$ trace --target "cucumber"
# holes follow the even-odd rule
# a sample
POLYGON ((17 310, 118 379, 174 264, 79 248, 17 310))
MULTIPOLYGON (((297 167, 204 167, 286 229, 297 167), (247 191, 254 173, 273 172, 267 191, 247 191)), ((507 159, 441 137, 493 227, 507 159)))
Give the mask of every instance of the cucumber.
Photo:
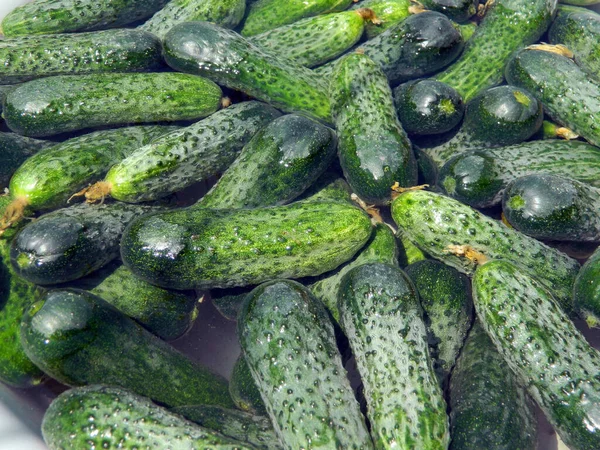
POLYGON ((26 312, 21 323, 21 340, 26 353, 35 364, 48 374, 64 384, 73 386, 103 383, 128 389, 140 395, 146 396, 169 407, 199 404, 212 404, 230 408, 234 406, 229 394, 226 380, 195 363, 115 309, 99 297, 85 291, 67 289, 49 291, 26 312))
POLYGON ((10 179, 16 170, 23 164, 25 160, 41 150, 55 145, 55 142, 34 139, 21 136, 15 133, 8 133, 0 132, 0 189, 8 187, 10 179))
POLYGON ((131 224, 121 240, 121 255, 124 263, 134 274, 156 285, 178 289, 228 287, 254 284, 278 277, 292 277, 315 276, 333 269, 350 259, 369 239, 372 229, 368 216, 358 208, 337 202, 297 202, 289 205, 248 210, 223 210, 192 208, 148 216, 131 224))
POLYGON ((548 173, 566 176, 594 186, 600 187, 598 172, 600 165, 600 149, 580 141, 545 140, 521 143, 517 145, 477 151, 473 151, 458 155, 447 162, 439 172, 439 184, 448 195, 474 207, 487 207, 500 203, 505 189, 509 182, 521 176, 537 173, 548 173))
POLYGON ((278 27, 296 22, 304 18, 331 12, 342 11, 349 7, 353 0, 289 0, 285 2, 281 2, 277 0, 259 0, 249 5, 247 15, 240 33, 245 36, 252 36, 278 27))
POLYGON ((344 178, 339 176, 338 173, 331 171, 327 171, 317 179, 313 185, 302 194, 297 200, 323 201, 336 201, 344 203, 353 203, 351 195, 352 192, 350 187, 347 183, 344 178))
POLYGON ((361 8, 368 8, 374 11, 378 21, 365 22, 365 30, 367 39, 371 39, 382 33, 389 28, 401 22, 410 15, 416 13, 421 12, 420 8, 409 0, 364 0, 356 3, 351 9, 354 10, 361 8))
POLYGON ((275 280, 258 286, 248 296, 238 323, 238 334, 243 353, 261 393, 277 435, 286 449, 312 448, 369 449, 373 447, 358 404, 346 375, 336 343, 333 327, 327 316, 325 309, 301 284, 286 280, 275 280))
POLYGON ((434 260, 423 260, 410 265, 404 271, 415 285, 426 317, 425 321, 432 345, 431 354, 435 356, 434 367, 443 381, 449 375, 456 361, 472 323, 473 307, 471 296, 471 286, 468 278, 453 268, 434 260))
POLYGON ((590 327, 596 327, 600 322, 600 291, 598 281, 600 274, 600 251, 596 250, 587 260, 577 275, 573 289, 573 297, 574 307, 582 318, 584 318, 590 327))
POLYGON ((42 424, 42 434, 47 445, 52 449, 77 450, 85 448, 175 448, 185 450, 249 450, 257 447, 224 436, 217 432, 194 424, 138 395, 117 387, 96 385, 68 390, 57 397, 46 411, 42 424))
POLYGON ((160 41, 149 33, 135 30, 121 29, 85 33, 19 37, 0 41, 0 84, 12 84, 48 76, 72 74, 81 74, 105 72, 133 72, 157 70, 162 66, 160 41))
POLYGON ((398 245, 399 249, 398 261, 401 268, 406 268, 406 267, 419 261, 427 260, 427 255, 409 239, 406 236, 400 229, 396 235, 398 245))
POLYGON ((35 137, 51 136, 60 133, 101 126, 150 122, 200 119, 213 113, 220 107, 222 91, 215 83, 200 77, 185 74, 164 72, 160 73, 114 73, 75 75, 63 75, 35 80, 24 83, 9 93, 5 100, 2 114, 8 127, 19 134, 35 137))
POLYGON ((450 439, 446 405, 430 358, 422 309, 419 304, 417 291, 407 275, 398 268, 386 264, 370 263, 354 268, 346 274, 341 283, 338 300, 341 323, 349 340, 364 387, 364 394, 367 401, 367 413, 371 426, 371 433, 376 448, 447 449, 450 439))
POLYGON ((298 66, 293 63, 264 51, 236 33, 206 22, 192 22, 176 25, 164 38, 164 57, 169 66, 178 71, 202 75, 226 87, 241 91, 287 112, 301 112, 314 118, 330 123, 330 106, 325 83, 309 69, 298 66))
POLYGON ((477 7, 479 3, 479 0, 420 0, 420 2, 425 8, 443 13, 453 20, 459 22, 467 22, 477 11, 477 7))
POLYGON ((490 258, 501 258, 514 263, 525 272, 537 277, 545 285, 554 292, 564 309, 569 313, 572 309, 571 290, 579 268, 578 262, 559 251, 505 226, 501 222, 491 219, 470 207, 450 198, 435 193, 423 191, 409 191, 398 196, 392 203, 391 212, 394 220, 406 235, 411 240, 430 255, 465 274, 472 275, 475 270, 475 264, 469 260, 449 254, 449 246, 469 245, 490 258))
POLYGON ((565 444, 573 450, 600 448, 600 435, 597 424, 597 418, 600 414, 600 381, 597 376, 600 365, 600 354, 591 347, 562 310, 557 300, 546 287, 518 266, 506 260, 494 260, 481 265, 475 273, 473 280, 473 297, 478 318, 505 361, 540 407, 565 444))
MULTIPOLYGON (((266 415, 267 411, 259 390, 253 378, 244 356, 240 355, 235 363, 230 380, 229 391, 232 399, 238 408, 247 412, 258 415, 266 415)), ((246 296, 243 297, 242 308, 244 303, 246 296)))
POLYGON ((553 122, 549 120, 544 120, 541 127, 536 134, 531 137, 535 140, 548 139, 563 139, 568 140, 577 139, 579 136, 571 130, 565 127, 562 127, 553 122))
POLYGON ((237 321, 238 316, 245 300, 245 296, 252 290, 254 286, 249 287, 222 289, 211 290, 210 295, 212 304, 225 319, 232 321, 237 321))
POLYGON ((396 115, 391 92, 385 75, 378 65, 364 54, 354 53, 341 59, 333 71, 330 90, 332 113, 339 139, 339 154, 340 162, 346 178, 355 193, 366 202, 382 205, 390 200, 391 186, 398 182, 400 186, 411 186, 417 184, 417 168, 411 144, 396 115))
POLYGON ((450 411, 452 441, 449 450, 535 450, 536 446, 537 424, 533 402, 496 349, 493 343, 477 321, 470 332, 461 354, 452 373, 450 384, 450 411))
POLYGON ((29 3, 17 7, 3 18, 0 28, 0 33, 7 37, 11 37, 38 34, 46 34, 91 31, 123 26, 149 17, 165 5, 169 0, 35 0, 29 3))
MULTIPOLYGON (((461 56, 445 70, 434 77, 438 80, 444 82, 455 88, 466 103, 487 88, 500 84, 503 79, 503 70, 507 60, 514 51, 537 41, 547 29, 550 24, 555 12, 557 0, 530 0, 526 2, 519 0, 496 0, 487 12, 483 20, 467 43, 461 56)), ((509 80, 509 85, 515 83, 509 80)))

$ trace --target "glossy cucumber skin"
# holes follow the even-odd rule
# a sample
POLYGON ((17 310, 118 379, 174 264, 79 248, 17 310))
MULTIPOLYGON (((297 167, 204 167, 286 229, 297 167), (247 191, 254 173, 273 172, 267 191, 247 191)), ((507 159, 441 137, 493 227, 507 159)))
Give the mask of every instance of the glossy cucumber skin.
POLYGON ((475 250, 490 258, 500 258, 513 262, 525 272, 535 276, 553 291, 567 313, 572 310, 571 290, 579 268, 578 262, 563 253, 507 227, 500 222, 489 218, 476 210, 453 199, 435 193, 423 191, 412 191, 401 194, 392 203, 392 217, 405 234, 416 244, 434 258, 468 275, 472 275, 475 270, 475 263, 465 258, 456 256, 448 251, 448 245, 469 245, 475 250))
POLYGON ((51 449, 78 450, 85 448, 119 448, 132 450, 144 447, 153 448, 171 448, 181 450, 249 450, 257 448, 250 444, 246 444, 224 436, 208 428, 199 426, 153 403, 149 399, 120 388, 100 385, 92 385, 68 390, 57 397, 46 411, 42 424, 42 432, 45 441, 51 449))
POLYGON ((244 355, 259 389, 276 432, 285 449, 311 448, 344 449, 373 449, 372 444, 362 416, 346 375, 336 343, 333 327, 322 304, 315 299, 306 288, 296 282, 285 280, 276 280, 262 284, 253 290, 248 296, 238 322, 238 334, 244 355))
MULTIPOLYGON (((267 411, 259 390, 253 378, 247 363, 243 354, 237 359, 232 372, 229 385, 229 391, 232 398, 237 407, 243 411, 259 415, 266 415, 267 411)), ((245 295, 242 302, 242 310, 245 300, 245 295)))
POLYGON ((458 22, 464 22, 469 20, 477 11, 477 6, 480 0, 422 0, 421 2, 424 7, 428 9, 440 12, 448 16, 449 18, 458 22))
POLYGON ((372 39, 391 27, 402 21, 412 14, 410 9, 411 5, 410 0, 363 0, 355 4, 351 9, 366 8, 372 9, 381 23, 377 24, 372 22, 366 22, 365 28, 367 39, 372 39))
POLYGON ((314 182, 327 168, 336 156, 337 138, 333 130, 311 119, 301 116, 290 114, 278 118, 256 133, 210 191, 199 201, 198 206, 209 208, 250 208, 285 204, 296 198, 314 182))
POLYGON ((519 382, 479 323, 476 321, 470 332, 452 374, 450 385, 451 450, 534 450, 536 445, 537 424, 533 402, 519 382))
POLYGON ((435 78, 448 84, 455 88, 467 102, 485 89, 500 84, 503 77, 503 70, 507 60, 514 51, 537 41, 546 30, 550 24, 555 12, 557 0, 530 0, 526 2, 522 0, 497 0, 486 14, 484 19, 466 45, 463 53, 455 62, 435 78))
POLYGON ((341 283, 338 300, 342 327, 348 337, 364 386, 364 392, 367 402, 367 415, 371 424, 371 432, 376 448, 435 449, 447 449, 450 438, 446 404, 429 355, 426 326, 423 320, 423 311, 419 303, 416 289, 406 274, 396 267, 379 263, 370 263, 355 268, 346 274, 341 283))
POLYGON ((1 32, 7 37, 11 37, 35 34, 46 34, 91 31, 119 27, 149 17, 165 5, 169 0, 37 0, 16 8, 4 18, 1 24, 1 32))
POLYGON ((110 194, 116 200, 133 203, 157 199, 178 191, 227 169, 239 154, 245 144, 261 129, 281 113, 265 103, 251 101, 236 104, 215 113, 201 121, 163 136, 137 149, 111 167, 104 180, 111 185, 110 194))
POLYGON ((142 123, 147 122, 200 119, 213 113, 219 109, 222 95, 221 89, 214 83, 204 78, 179 73, 163 72, 159 73, 114 73, 75 75, 62 75, 34 80, 22 84, 7 95, 3 107, 3 116, 8 127, 19 134, 35 137, 49 136, 65 132, 100 126, 142 123))
POLYGON ((136 30, 123 29, 73 34, 59 34, 39 36, 30 36, 1 40, 0 45, 0 84, 12 84, 48 76, 105 72, 135 72, 156 70, 162 66, 160 40, 148 33, 136 30))
POLYGON ((118 311, 99 297, 85 291, 67 289, 49 291, 26 312, 21 323, 21 339, 26 353, 35 364, 51 376, 64 384, 75 386, 101 383, 120 387, 148 397, 169 407, 198 404, 213 404, 225 407, 235 407, 229 395, 226 379, 195 363, 118 311))
POLYGON ((338 153, 345 176, 353 190, 361 199, 368 203, 383 204, 390 200, 392 185, 397 182, 402 187, 417 185, 417 167, 410 142, 397 117, 392 98, 392 93, 384 73, 377 64, 364 54, 355 53, 342 58, 335 67, 332 75, 330 91, 333 118, 336 126, 339 139, 338 153))
POLYGON ((198 208, 188 208, 162 214, 152 215, 132 223, 125 232, 121 244, 122 260, 134 274, 154 284, 177 289, 230 287, 254 284, 278 277, 298 278, 305 276, 315 276, 335 268, 350 259, 368 240, 372 232, 370 220, 364 212, 353 206, 340 203, 339 202, 297 202, 289 205, 248 210, 222 210, 198 208))
POLYGON ((165 36, 163 54, 167 63, 176 70, 204 76, 226 87, 241 91, 287 112, 300 112, 309 116, 330 123, 330 107, 326 84, 309 69, 298 66, 263 50, 236 33, 206 22, 190 22, 177 25, 165 36))
POLYGON ((0 189, 8 187, 11 178, 14 173, 27 159, 39 151, 56 145, 54 142, 40 140, 29 138, 13 133, 6 133, 2 132, 0 135, 0 189))
POLYGON ((597 376, 600 359, 600 354, 588 344, 584 336, 577 330, 548 289, 520 268, 508 261, 496 260, 485 263, 476 270, 473 280, 473 297, 478 318, 508 365, 538 404, 566 445, 573 450, 600 448, 600 431, 596 420, 600 413, 600 381, 597 376))
POLYGON ((586 320, 590 326, 596 326, 600 321, 600 285, 597 281, 600 277, 600 251, 596 250, 588 259, 582 267, 577 276, 573 289, 573 298, 574 306, 580 316, 586 320))

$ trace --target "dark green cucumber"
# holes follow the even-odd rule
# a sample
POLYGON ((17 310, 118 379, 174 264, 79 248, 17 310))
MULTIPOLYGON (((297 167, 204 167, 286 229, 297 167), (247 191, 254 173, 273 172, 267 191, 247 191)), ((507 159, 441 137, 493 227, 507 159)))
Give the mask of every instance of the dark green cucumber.
MULTIPOLYGON (((233 401, 240 410, 259 415, 266 415, 267 411, 259 390, 253 378, 244 356, 242 353, 238 358, 234 366, 230 380, 229 391, 233 401)), ((244 296, 244 303, 246 296, 244 296)))
POLYGON ((29 138, 21 136, 15 133, 2 133, 0 135, 0 189, 8 187, 10 179, 16 170, 30 157, 39 151, 55 145, 55 142, 46 141, 29 138))
POLYGON ((309 69, 296 65, 286 59, 277 57, 263 50, 234 32, 206 22, 191 22, 177 25, 167 34, 163 43, 165 61, 176 70, 201 75, 229 88, 241 91, 287 112, 301 112, 318 119, 330 122, 330 106, 325 82, 309 69))
POLYGON ((339 141, 339 156, 341 165, 347 180, 355 193, 366 202, 382 205, 390 200, 391 188, 395 183, 405 187, 417 184, 417 168, 411 144, 397 117, 387 79, 380 67, 364 54, 354 53, 341 59, 335 67, 332 75, 330 91, 333 118, 336 125, 339 141))
POLYGON ((543 284, 516 265, 506 260, 494 260, 481 265, 475 273, 473 280, 473 297, 477 314, 484 328, 507 364, 537 403, 564 442, 570 449, 579 450, 600 448, 600 431, 598 421, 600 414, 600 381, 597 376, 600 365, 600 353, 589 345, 584 337, 561 309, 557 300, 543 284))
POLYGON ((0 40, 0 84, 12 84, 46 76, 106 72, 135 72, 156 70, 162 66, 160 41, 151 34, 135 30, 122 29, 86 33, 31 36, 0 40))
POLYGON ((453 199, 435 193, 423 191, 410 191, 400 195, 393 201, 391 210, 393 219, 408 237, 431 256, 468 275, 472 275, 475 270, 475 263, 464 258, 457 257, 451 253, 449 246, 457 246, 468 245, 490 258, 500 258, 513 262, 525 272, 537 277, 554 292, 565 310, 570 312, 572 308, 571 292, 575 277, 579 269, 578 262, 559 251, 507 227, 500 222, 489 218, 476 210, 453 199))
POLYGON ((584 318, 590 327, 597 327, 600 323, 600 285, 597 280, 600 279, 600 250, 596 250, 588 259, 582 267, 576 278, 573 290, 573 297, 574 307, 582 318, 584 318))
POLYGON ((164 72, 160 73, 113 73, 78 75, 63 75, 30 81, 22 84, 8 94, 5 100, 2 114, 8 127, 19 134, 35 137, 46 136, 93 127, 148 122, 200 119, 215 112, 221 105, 221 90, 215 83, 201 77, 177 73, 164 72))
POLYGON ((409 0, 364 0, 356 3, 351 9, 368 8, 374 11, 378 21, 367 22, 365 30, 368 39, 372 39, 386 30, 391 27, 402 21, 412 14, 421 11, 418 7, 409 0))
POLYGON ((479 0, 420 0, 420 2, 425 8, 443 13, 453 20, 460 22, 466 22, 476 13, 479 0))
POLYGON ((254 286, 247 286, 240 288, 218 289, 211 290, 210 293, 211 302, 221 315, 228 320, 237 321, 237 318, 245 300, 245 296, 252 290, 254 286))
POLYGON ((537 426, 533 402, 496 349, 493 343, 477 321, 470 332, 460 356, 452 373, 450 384, 450 411, 452 441, 449 450, 535 450, 537 426))
POLYGON ((342 280, 338 298, 338 305, 342 326, 349 340, 364 387, 368 416, 375 448, 390 449, 394 448, 442 450, 447 449, 450 438, 446 404, 429 355, 427 332, 416 289, 406 274, 396 267, 379 263, 370 263, 352 269, 342 280))
POLYGON ((522 0, 496 0, 487 12, 482 22, 466 45, 461 57, 435 78, 442 81, 457 89, 464 101, 468 102, 479 93, 488 88, 500 84, 503 78, 503 70, 508 58, 515 50, 535 42, 539 39, 549 26, 554 15, 557 0, 530 0, 526 2, 522 0))
POLYGON ((543 140, 522 143, 517 145, 469 152, 458 155, 447 162, 439 172, 439 184, 448 195, 474 207, 487 207, 500 203, 505 189, 509 182, 521 176, 537 173, 549 173, 569 177, 600 188, 600 179, 597 174, 600 167, 600 149, 580 141, 543 140))
POLYGON ((327 171, 316 180, 314 184, 301 195, 297 200, 326 201, 338 201, 344 203, 353 203, 351 196, 352 192, 350 187, 347 183, 344 178, 337 173, 332 171, 327 171))
POLYGON ((247 210, 220 210, 200 208, 190 208, 149 216, 133 223, 124 234, 121 245, 121 255, 124 262, 136 275, 154 284, 178 289, 228 287, 254 284, 278 277, 298 278, 305 276, 315 276, 335 268, 347 261, 367 242, 372 232, 370 220, 363 211, 353 206, 337 202, 309 202, 303 201, 288 205, 247 210))
POLYGON ((175 448, 185 450, 251 450, 257 447, 224 436, 207 427, 202 427, 186 420, 174 413, 153 403, 148 399, 121 388, 96 385, 87 387, 75 388, 63 393, 54 400, 46 412, 42 424, 42 432, 45 442, 51 449, 78 450, 85 448, 125 448, 129 449, 146 448, 175 448))
POLYGON ((425 312, 425 320, 433 349, 430 351, 435 357, 434 366, 443 380, 449 375, 455 363, 472 323, 473 307, 471 296, 471 286, 468 278, 453 268, 434 260, 423 260, 410 265, 404 270, 415 285, 418 292, 421 304, 425 312))
POLYGON ((312 448, 343 449, 373 449, 372 444, 361 413, 346 374, 336 342, 333 327, 322 304, 314 298, 306 288, 296 282, 285 280, 275 280, 256 287, 248 297, 238 323, 238 334, 243 352, 254 379, 258 386, 277 435, 286 449, 312 448))
POLYGON ((36 365, 51 376, 64 384, 74 386, 101 383, 122 387, 171 407, 198 404, 213 404, 225 407, 235 407, 228 393, 228 381, 191 360, 98 297, 86 291, 68 289, 49 291, 27 311, 21 323, 21 340, 26 353, 36 365))

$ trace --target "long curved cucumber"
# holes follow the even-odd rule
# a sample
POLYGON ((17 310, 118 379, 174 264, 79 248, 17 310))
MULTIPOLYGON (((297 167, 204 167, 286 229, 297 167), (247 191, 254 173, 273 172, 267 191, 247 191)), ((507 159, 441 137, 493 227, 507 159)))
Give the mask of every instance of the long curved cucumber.
POLYGON ((30 157, 39 151, 57 145, 54 142, 29 138, 13 133, 8 133, 0 132, 0 189, 8 187, 11 178, 16 170, 30 157))

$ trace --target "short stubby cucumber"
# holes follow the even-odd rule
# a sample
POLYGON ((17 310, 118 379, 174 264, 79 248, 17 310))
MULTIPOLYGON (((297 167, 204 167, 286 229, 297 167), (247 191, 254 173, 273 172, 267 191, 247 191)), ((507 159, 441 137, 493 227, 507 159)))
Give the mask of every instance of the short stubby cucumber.
POLYGON ((152 215, 132 223, 124 234, 121 244, 121 255, 124 263, 138 276, 154 284, 177 289, 228 287, 254 284, 278 277, 298 278, 305 276, 315 276, 333 269, 352 258, 368 240, 372 232, 371 222, 363 211, 353 206, 333 201, 312 202, 304 201, 288 205, 247 210, 222 210, 199 208, 188 208, 166 213, 152 215))
POLYGON ((553 291, 567 313, 572 310, 571 290, 579 268, 579 263, 565 254, 536 240, 507 227, 499 221, 489 218, 476 210, 455 200, 436 193, 423 191, 410 191, 399 195, 392 203, 391 211, 393 219, 408 237, 431 256, 468 275, 472 275, 475 270, 475 263, 465 258, 458 257, 450 253, 452 246, 468 245, 489 258, 500 258, 513 262, 525 272, 537 277, 553 291))
POLYGON ((75 386, 101 383, 125 388, 170 407, 199 404, 213 404, 225 407, 235 407, 228 393, 227 381, 191 360, 98 297, 88 292, 72 289, 50 291, 30 307, 23 317, 21 324, 21 340, 26 353, 37 366, 54 378, 64 384, 75 386))
POLYGON ((368 8, 373 10, 378 20, 365 23, 367 39, 371 39, 382 33, 389 28, 404 20, 410 15, 415 13, 422 12, 421 8, 410 0, 364 0, 356 3, 351 9, 368 8))
POLYGON ((338 298, 338 305, 342 326, 349 340, 364 387, 364 393, 367 403, 367 413, 371 426, 371 432, 376 448, 384 449, 447 450, 450 438, 446 404, 429 355, 427 332, 416 289, 406 274, 397 267, 379 263, 370 263, 354 268, 346 274, 341 283, 338 298))
POLYGON ((7 188, 10 180, 15 171, 30 157, 39 151, 50 147, 57 144, 54 142, 29 138, 13 133, 8 133, 0 132, 0 189, 7 188))
POLYGON ((526 2, 522 0, 495 0, 483 20, 467 43, 461 56, 445 70, 434 77, 440 81, 447 83, 456 89, 466 102, 487 88, 500 84, 503 79, 503 70, 507 60, 514 51, 537 41, 547 29, 551 22, 556 8, 557 0, 530 0, 526 2))
MULTIPOLYGON (((232 399, 239 409, 245 411, 255 414, 263 415, 267 414, 266 408, 261 396, 260 392, 253 378, 247 363, 243 354, 241 354, 236 361, 230 378, 229 389, 232 399)), ((241 305, 240 312, 243 307, 246 295, 244 297, 241 305)))
POLYGON ((189 120, 200 119, 217 111, 221 104, 222 90, 212 81, 196 76, 178 73, 163 72, 159 73, 113 73, 78 75, 62 75, 34 80, 22 84, 8 94, 4 102, 2 114, 8 127, 19 134, 34 137, 41 137, 93 127, 163 121, 189 120))
POLYGON ((410 142, 398 119, 393 103, 391 90, 386 77, 381 68, 366 55, 355 53, 342 58, 333 70, 330 89, 332 116, 336 125, 339 141, 338 151, 341 165, 347 180, 355 193, 366 202, 377 204, 383 204, 389 201, 391 194, 391 187, 396 183, 404 187, 417 185, 417 167, 410 142))
POLYGON ((259 285, 248 296, 238 322, 238 334, 244 355, 259 389, 276 432, 285 449, 369 449, 373 448, 364 420, 346 374, 336 342, 333 327, 322 304, 305 288, 298 283, 286 280, 276 280, 259 285))
POLYGON ((574 307, 580 316, 585 319, 589 326, 596 327, 600 324, 600 285, 597 280, 600 279, 600 250, 596 250, 588 259, 582 267, 576 278, 573 290, 573 297, 574 307))
POLYGON ((460 22, 468 21, 477 11, 479 0, 420 0, 420 2, 425 8, 443 13, 453 20, 460 22))
POLYGON ((274 56, 234 32, 206 22, 188 22, 176 26, 169 31, 164 40, 164 58, 169 65, 176 70, 204 76, 226 87, 241 91, 287 112, 299 112, 330 123, 330 107, 326 83, 309 69, 297 65, 286 59, 274 56))

